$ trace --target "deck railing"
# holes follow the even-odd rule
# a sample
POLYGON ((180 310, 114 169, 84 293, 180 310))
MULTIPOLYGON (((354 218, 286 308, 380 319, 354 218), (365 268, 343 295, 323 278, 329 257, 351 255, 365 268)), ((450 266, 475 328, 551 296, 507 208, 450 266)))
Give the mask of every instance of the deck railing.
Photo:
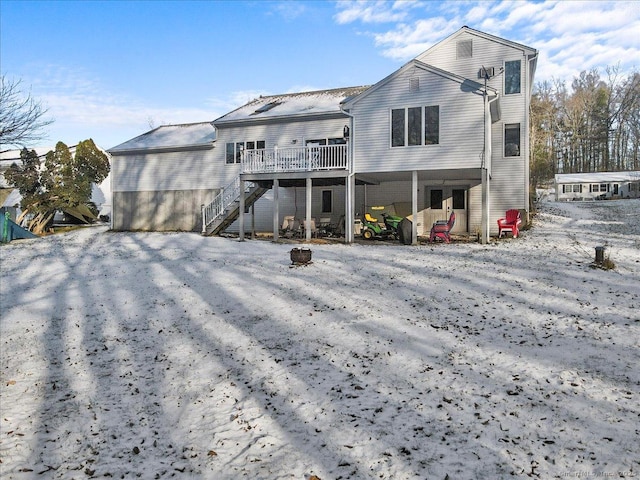
POLYGON ((242 173, 294 172, 299 171, 314 171, 340 169, 348 169, 347 146, 342 144, 340 145, 311 145, 300 147, 276 147, 269 149, 246 150, 243 152, 242 173))

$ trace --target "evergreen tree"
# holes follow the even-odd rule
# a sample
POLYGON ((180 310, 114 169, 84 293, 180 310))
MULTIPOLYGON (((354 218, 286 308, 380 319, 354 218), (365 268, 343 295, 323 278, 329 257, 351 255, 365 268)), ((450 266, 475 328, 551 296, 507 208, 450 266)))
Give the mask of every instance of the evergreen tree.
POLYGON ((89 139, 78 143, 74 156, 64 142, 58 142, 54 150, 48 152, 45 157, 44 168, 40 169, 40 161, 35 151, 28 152, 25 148, 21 153, 22 166, 12 165, 4 176, 10 184, 20 190, 23 210, 35 216, 29 228, 37 234, 44 230, 56 211, 69 211, 87 207, 90 203, 93 184, 102 182, 108 175, 110 167, 107 155, 98 148, 93 141, 89 139))
POLYGON ((9 167, 5 173, 5 180, 19 190, 23 199, 22 201, 23 205, 35 205, 40 202, 42 193, 42 187, 40 181, 40 160, 35 150, 30 150, 23 148, 20 153, 21 165, 13 164, 9 167))

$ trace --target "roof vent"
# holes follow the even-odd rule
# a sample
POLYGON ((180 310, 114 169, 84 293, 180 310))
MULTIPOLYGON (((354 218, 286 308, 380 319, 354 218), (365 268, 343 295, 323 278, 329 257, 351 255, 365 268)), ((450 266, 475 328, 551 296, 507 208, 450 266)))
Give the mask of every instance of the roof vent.
POLYGON ((410 92, 415 92, 419 91, 419 77, 411 77, 409 80, 409 84, 410 92))
POLYGON ((457 45, 457 59, 469 58, 473 57, 472 56, 472 40, 462 40, 457 42, 456 47, 457 45))

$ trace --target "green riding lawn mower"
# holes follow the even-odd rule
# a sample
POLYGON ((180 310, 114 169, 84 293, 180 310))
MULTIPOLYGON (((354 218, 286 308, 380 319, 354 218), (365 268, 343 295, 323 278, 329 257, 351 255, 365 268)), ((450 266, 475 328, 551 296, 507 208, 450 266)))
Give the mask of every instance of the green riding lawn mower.
MULTIPOLYGON (((382 221, 367 212, 364 217, 361 234, 364 239, 368 240, 376 238, 381 239, 399 239, 399 226, 404 217, 382 213, 382 221)), ((385 207, 372 207, 372 210, 380 210, 385 207)))

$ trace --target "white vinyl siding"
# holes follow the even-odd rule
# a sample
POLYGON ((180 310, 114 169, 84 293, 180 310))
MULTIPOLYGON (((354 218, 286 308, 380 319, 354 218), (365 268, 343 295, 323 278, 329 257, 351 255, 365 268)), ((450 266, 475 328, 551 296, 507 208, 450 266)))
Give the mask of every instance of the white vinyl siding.
MULTIPOLYGON (((219 128, 217 132, 217 143, 221 145, 233 142, 239 142, 264 141, 264 148, 271 149, 276 146, 283 147, 304 146, 307 140, 342 138, 344 126, 350 123, 346 116, 342 118, 302 121, 291 121, 280 123, 269 123, 254 125, 226 127, 219 128)), ((223 167, 226 160, 221 159, 223 167)))
MULTIPOLYGON (((458 35, 433 47, 417 57, 418 60, 464 77, 485 83, 478 76, 478 72, 482 67, 495 69, 496 74, 487 82, 487 86, 500 92, 500 100, 501 118, 499 122, 492 124, 492 169, 491 192, 491 219, 503 217, 505 208, 529 208, 528 189, 529 138, 528 133, 528 95, 512 94, 504 95, 504 70, 499 74, 501 68, 505 68, 505 62, 520 61, 520 92, 530 92, 527 54, 533 54, 533 50, 520 48, 508 42, 490 38, 470 31, 463 31, 458 35), (504 129, 506 124, 520 124, 520 156, 504 157, 504 129), (457 59, 458 41, 473 40, 473 58, 457 59)), ((474 228, 471 221, 470 228, 474 228)))
MULTIPOLYGON (((443 42, 415 58, 420 61, 425 63, 473 80, 481 81, 478 77, 478 72, 482 67, 489 68, 494 67, 496 74, 503 67, 505 60, 511 61, 521 59, 524 65, 525 58, 521 49, 517 49, 505 43, 497 42, 469 32, 464 32, 451 41, 443 42), (459 41, 471 40, 473 44, 473 54, 471 58, 458 58, 456 49, 459 41)), ((488 86, 503 92, 503 75, 497 74, 488 81, 488 86)), ((524 70, 521 75, 524 77, 524 70)))
POLYGON ((199 232, 202 228, 201 205, 208 203, 216 196, 218 190, 157 190, 155 191, 121 191, 113 193, 112 225, 114 230, 174 231, 190 231, 199 232))
POLYGON ((111 171, 112 177, 112 188, 114 192, 135 191, 180 190, 193 190, 218 188, 231 182, 237 173, 237 168, 229 169, 224 169, 224 158, 218 159, 219 153, 224 151, 224 147, 204 150, 183 151, 126 155, 112 155, 111 171))
MULTIPOLYGON (((365 97, 354 105, 351 113, 355 115, 354 156, 354 168, 356 172, 377 172, 466 168, 479 168, 479 160, 483 142, 483 100, 481 96, 464 89, 461 83, 426 70, 420 70, 399 75, 381 88, 365 97), (439 105, 439 121, 438 144, 422 148, 392 148, 392 117, 397 109, 397 115, 407 115, 410 107, 439 105), (419 77, 420 92, 412 92, 409 87, 409 77, 419 77)), ((424 142, 424 130, 419 141, 424 142)), ((404 130, 405 142, 409 141, 404 130)))

